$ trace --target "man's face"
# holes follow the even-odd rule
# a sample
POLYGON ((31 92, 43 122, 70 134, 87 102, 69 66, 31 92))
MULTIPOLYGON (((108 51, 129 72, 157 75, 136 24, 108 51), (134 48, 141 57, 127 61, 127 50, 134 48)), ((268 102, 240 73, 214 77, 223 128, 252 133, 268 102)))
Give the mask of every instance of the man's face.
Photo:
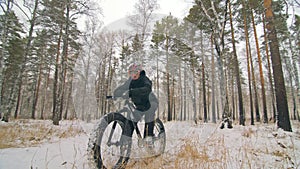
POLYGON ((129 71, 129 73, 131 77, 131 79, 136 80, 140 77, 140 71, 138 70, 134 70, 136 71, 129 71))

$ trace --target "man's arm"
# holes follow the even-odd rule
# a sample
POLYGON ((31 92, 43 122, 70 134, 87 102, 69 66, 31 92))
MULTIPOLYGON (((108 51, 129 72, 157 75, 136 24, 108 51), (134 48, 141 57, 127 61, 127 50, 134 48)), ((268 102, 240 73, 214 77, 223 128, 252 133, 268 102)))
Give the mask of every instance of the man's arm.
POLYGON ((124 84, 115 89, 114 94, 115 97, 121 97, 125 92, 129 90, 129 88, 130 80, 127 80, 124 84))

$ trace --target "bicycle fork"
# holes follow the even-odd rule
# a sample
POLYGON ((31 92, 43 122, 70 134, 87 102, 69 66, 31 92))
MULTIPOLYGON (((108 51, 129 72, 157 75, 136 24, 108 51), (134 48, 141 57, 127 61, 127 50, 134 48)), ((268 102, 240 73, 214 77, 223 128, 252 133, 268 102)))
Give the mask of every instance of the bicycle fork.
MULTIPOLYGON (((113 145, 112 141, 111 143, 112 136, 115 130, 117 123, 117 121, 114 121, 111 132, 110 133, 107 143, 107 144, 110 148, 111 145, 113 145)), ((117 143, 114 143, 117 145, 119 145, 118 141, 117 143)))

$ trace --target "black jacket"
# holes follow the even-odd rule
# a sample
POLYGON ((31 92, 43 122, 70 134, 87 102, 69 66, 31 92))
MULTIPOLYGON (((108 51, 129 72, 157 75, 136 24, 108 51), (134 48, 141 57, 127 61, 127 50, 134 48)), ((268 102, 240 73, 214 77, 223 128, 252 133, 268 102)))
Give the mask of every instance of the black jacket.
POLYGON ((135 105, 137 109, 137 110, 144 111, 148 110, 150 108, 151 104, 151 102, 156 102, 157 104, 157 99, 155 95, 152 92, 152 84, 151 80, 147 77, 145 72, 143 69, 140 73, 140 77, 136 80, 133 80, 130 78, 122 85, 117 88, 114 92, 114 96, 116 97, 120 97, 121 96, 126 92, 128 91, 129 96, 135 105))

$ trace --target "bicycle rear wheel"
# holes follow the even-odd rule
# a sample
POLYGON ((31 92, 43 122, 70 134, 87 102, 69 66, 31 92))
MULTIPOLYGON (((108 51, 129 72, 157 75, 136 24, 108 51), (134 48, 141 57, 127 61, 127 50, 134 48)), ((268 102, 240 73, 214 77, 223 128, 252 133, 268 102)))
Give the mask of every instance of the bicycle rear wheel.
POLYGON ((96 135, 96 140, 93 147, 93 156, 97 166, 97 168, 124 168, 128 162, 130 156, 131 148, 131 142, 129 142, 125 145, 122 145, 121 141, 122 131, 124 130, 124 126, 126 119, 122 114, 116 113, 109 113, 102 118, 97 128, 96 135))

